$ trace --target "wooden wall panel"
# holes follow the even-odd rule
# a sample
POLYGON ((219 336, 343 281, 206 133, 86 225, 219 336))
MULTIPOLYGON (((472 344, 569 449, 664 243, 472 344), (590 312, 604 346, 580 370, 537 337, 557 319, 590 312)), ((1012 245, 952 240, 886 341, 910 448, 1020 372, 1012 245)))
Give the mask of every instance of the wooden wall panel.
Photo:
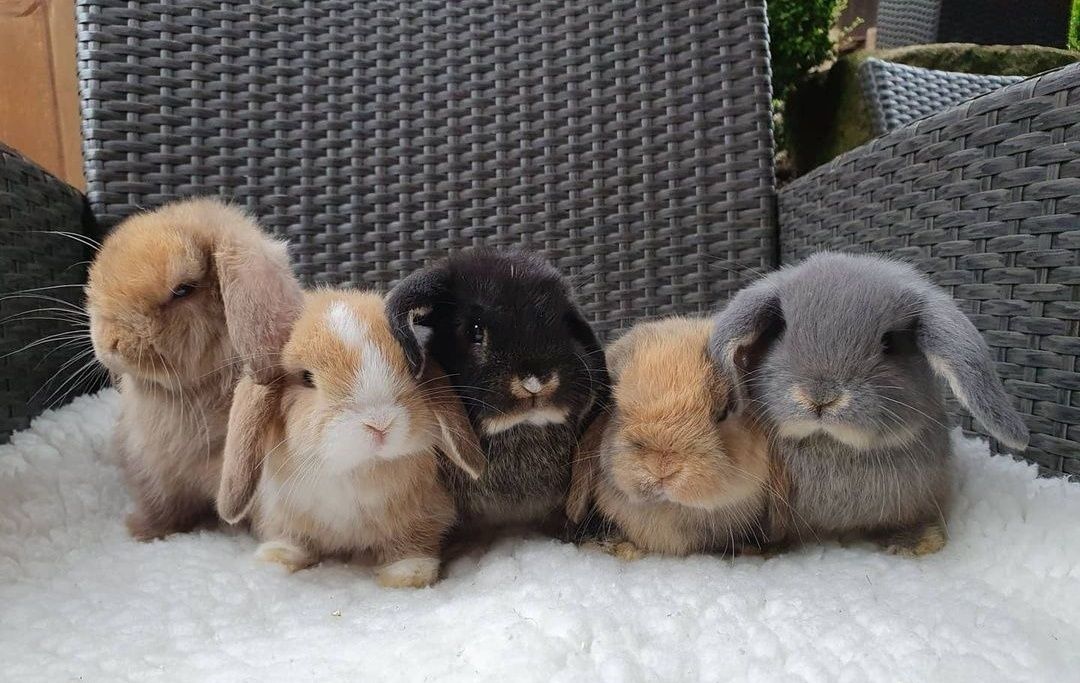
POLYGON ((0 140, 21 152, 54 174, 81 189, 85 187, 82 169, 76 64, 76 46, 74 4, 72 0, 0 0, 0 140))

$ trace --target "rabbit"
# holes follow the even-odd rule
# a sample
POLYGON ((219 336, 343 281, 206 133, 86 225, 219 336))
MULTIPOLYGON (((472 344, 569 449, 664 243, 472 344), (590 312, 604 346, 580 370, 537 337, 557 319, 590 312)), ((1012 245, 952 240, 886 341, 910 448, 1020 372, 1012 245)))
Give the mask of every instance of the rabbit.
POLYGON ((302 303, 301 289, 290 268, 284 244, 267 237, 250 216, 215 199, 201 198, 175 202, 124 220, 105 239, 90 268, 85 292, 95 358, 108 369, 119 389, 121 406, 113 443, 135 506, 125 523, 132 537, 144 541, 191 529, 213 518, 232 392, 245 364, 260 382, 269 381, 277 372, 275 358, 254 351, 288 332, 289 321, 302 303))
POLYGON ((627 560, 645 553, 680 555, 703 552, 759 552, 769 543, 772 523, 771 470, 767 438, 748 411, 739 409, 732 382, 712 364, 707 350, 711 327, 710 319, 677 317, 637 324, 608 348, 607 363, 614 383, 611 412, 600 417, 589 428, 574 465, 573 482, 567 506, 569 519, 581 524, 593 498, 599 516, 618 529, 602 542, 627 560))
POLYGON ((372 293, 325 290, 311 293, 281 353, 284 376, 279 382, 262 386, 246 375, 239 381, 230 415, 218 504, 220 517, 233 524, 250 515, 254 533, 263 542, 256 553, 261 559, 282 564, 292 572, 311 565, 325 557, 373 554, 377 561, 376 582, 388 587, 424 587, 438 579, 442 539, 457 519, 454 501, 438 476, 439 453, 473 480, 481 475, 485 463, 460 401, 437 363, 429 363, 421 381, 413 378, 403 351, 390 332, 382 297, 372 293))
POLYGON ((474 481, 444 463, 441 471, 459 506, 462 528, 496 530, 514 526, 530 527, 558 535, 565 531, 565 503, 577 441, 605 403, 610 390, 602 349, 596 335, 573 300, 567 283, 551 265, 533 253, 480 248, 459 253, 405 277, 387 296, 387 309, 393 332, 402 345, 414 376, 420 376, 429 358, 440 364, 449 374, 463 402, 486 457, 485 475, 474 481))
POLYGON ((876 256, 822 253, 768 275, 739 292, 715 318, 709 352, 722 371, 740 377, 740 385, 774 436, 772 446, 789 480, 793 520, 791 524, 796 540, 834 537, 875 541, 892 553, 919 556, 939 551, 946 543, 945 515, 951 492, 951 446, 944 398, 936 377, 945 378, 955 395, 1000 442, 1017 449, 1025 448, 1029 431, 1013 408, 994 370, 987 345, 975 327, 944 292, 908 264, 876 256))

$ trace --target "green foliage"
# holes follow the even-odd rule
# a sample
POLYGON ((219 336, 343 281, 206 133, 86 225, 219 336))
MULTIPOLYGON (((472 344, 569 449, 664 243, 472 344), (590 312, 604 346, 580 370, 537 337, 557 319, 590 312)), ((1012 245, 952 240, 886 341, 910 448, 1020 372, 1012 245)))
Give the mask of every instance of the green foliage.
POLYGON ((1068 35, 1068 49, 1076 51, 1080 51, 1080 0, 1073 0, 1071 8, 1068 35))
POLYGON ((834 43, 829 31, 846 5, 846 0, 770 0, 767 5, 772 69, 773 98, 783 101, 791 87, 799 82, 812 69, 834 56, 834 43))

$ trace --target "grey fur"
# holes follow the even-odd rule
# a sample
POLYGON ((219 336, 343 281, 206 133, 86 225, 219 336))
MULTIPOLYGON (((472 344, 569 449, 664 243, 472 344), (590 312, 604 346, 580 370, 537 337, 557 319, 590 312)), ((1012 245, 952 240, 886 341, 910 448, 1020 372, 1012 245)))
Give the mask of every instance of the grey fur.
POLYGON ((716 319, 709 348, 715 362, 742 379, 740 387, 750 409, 759 414, 772 429, 774 449, 789 473, 795 526, 815 534, 901 530, 941 521, 950 485, 948 418, 935 373, 946 378, 961 401, 1002 442, 1021 449, 1027 443, 1027 429, 1012 407, 991 365, 989 351, 979 332, 947 296, 909 265, 877 257, 824 253, 765 277, 736 295, 716 319))

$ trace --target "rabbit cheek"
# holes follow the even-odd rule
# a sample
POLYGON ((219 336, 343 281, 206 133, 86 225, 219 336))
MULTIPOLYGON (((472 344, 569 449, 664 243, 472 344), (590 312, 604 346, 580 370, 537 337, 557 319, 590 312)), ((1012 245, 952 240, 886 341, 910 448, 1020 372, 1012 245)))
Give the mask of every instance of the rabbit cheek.
POLYGON ((646 462, 647 456, 639 456, 624 452, 615 456, 611 469, 611 477, 616 488, 620 491, 632 502, 639 504, 659 501, 663 494, 662 486, 654 473, 655 466, 649 467, 650 463, 646 462))
POLYGON ((323 467, 326 472, 332 474, 343 474, 359 467, 372 464, 379 458, 378 453, 385 447, 384 440, 378 440, 370 434, 361 419, 355 416, 340 416, 329 421, 323 430, 322 443, 320 450, 323 461, 323 467))

